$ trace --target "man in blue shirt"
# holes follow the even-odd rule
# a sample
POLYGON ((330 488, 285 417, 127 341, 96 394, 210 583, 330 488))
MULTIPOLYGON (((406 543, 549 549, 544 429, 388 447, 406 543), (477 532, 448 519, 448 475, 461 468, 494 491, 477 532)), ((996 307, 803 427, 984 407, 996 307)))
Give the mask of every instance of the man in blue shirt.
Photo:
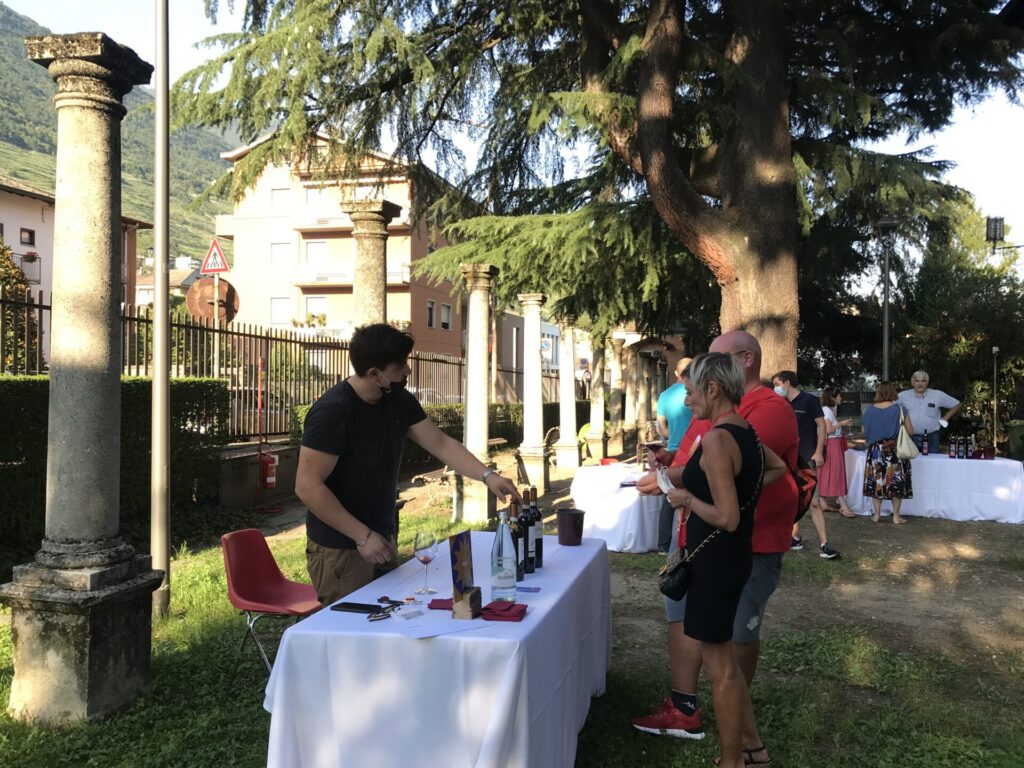
POLYGON ((942 391, 929 388, 929 375, 924 371, 919 370, 912 375, 911 380, 912 389, 901 391, 898 396, 898 402, 910 418, 913 428, 912 438, 920 451, 926 433, 928 435, 929 449, 930 453, 938 453, 939 449, 940 429, 960 410, 961 402, 942 391), (943 414, 940 410, 944 408, 949 409, 943 414))
MULTIPOLYGON (((687 389, 683 381, 684 373, 693 358, 683 357, 676 363, 675 370, 676 382, 660 394, 657 403, 657 421, 661 436, 667 440, 666 449, 673 452, 677 450, 680 442, 688 427, 692 418, 691 409, 686 405, 687 389)), ((668 553, 674 529, 675 509, 664 498, 659 515, 658 539, 659 551, 668 553)))

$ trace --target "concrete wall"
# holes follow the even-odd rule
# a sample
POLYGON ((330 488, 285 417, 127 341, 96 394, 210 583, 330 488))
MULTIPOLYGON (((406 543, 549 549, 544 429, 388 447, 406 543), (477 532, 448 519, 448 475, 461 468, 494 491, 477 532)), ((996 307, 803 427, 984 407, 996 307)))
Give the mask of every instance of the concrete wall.
POLYGON ((255 449, 227 454, 221 459, 221 488, 220 497, 221 505, 230 508, 241 508, 258 506, 285 501, 294 497, 295 481, 298 459, 298 446, 287 446, 279 448, 273 448, 271 452, 279 457, 276 488, 272 490, 259 488, 259 467, 258 454, 255 449))

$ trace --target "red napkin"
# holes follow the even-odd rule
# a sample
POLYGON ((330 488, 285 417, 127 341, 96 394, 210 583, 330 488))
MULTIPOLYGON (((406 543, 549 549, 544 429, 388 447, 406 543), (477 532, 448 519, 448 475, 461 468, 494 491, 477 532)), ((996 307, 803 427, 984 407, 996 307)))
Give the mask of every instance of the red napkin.
MULTIPOLYGON (((482 608, 482 619, 489 621, 522 621, 527 611, 527 605, 520 603, 515 603, 504 601, 493 601, 482 608)), ((427 608, 438 610, 452 610, 453 599, 448 598, 435 598, 430 601, 427 608)))

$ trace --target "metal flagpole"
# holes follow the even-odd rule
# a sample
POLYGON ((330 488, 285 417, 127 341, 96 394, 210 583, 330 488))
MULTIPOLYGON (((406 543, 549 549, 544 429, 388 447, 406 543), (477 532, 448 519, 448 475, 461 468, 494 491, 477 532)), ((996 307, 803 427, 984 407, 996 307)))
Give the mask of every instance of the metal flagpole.
POLYGON ((153 337, 154 361, 152 385, 151 480, 151 535, 150 548, 153 568, 164 571, 163 582, 153 594, 153 608, 159 615, 166 616, 169 610, 170 592, 169 543, 170 534, 169 511, 169 451, 169 385, 170 367, 168 269, 169 194, 168 157, 169 128, 168 111, 168 0, 156 0, 155 125, 154 190, 154 245, 156 253, 154 272, 153 337))

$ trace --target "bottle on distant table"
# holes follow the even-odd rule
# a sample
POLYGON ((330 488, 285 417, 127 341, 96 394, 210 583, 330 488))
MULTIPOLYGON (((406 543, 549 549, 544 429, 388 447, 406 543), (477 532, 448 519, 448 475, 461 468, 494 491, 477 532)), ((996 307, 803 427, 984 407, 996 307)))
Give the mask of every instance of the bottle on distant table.
POLYGON ((957 437, 953 436, 949 436, 948 458, 953 459, 957 458, 957 437))
POLYGON ((501 510, 499 514, 499 522, 492 547, 491 558, 491 601, 516 602, 516 555, 508 520, 508 510, 501 510))
POLYGON ((968 443, 966 451, 966 458, 971 459, 975 458, 976 443, 974 434, 971 434, 968 439, 968 443))
POLYGON ((966 456, 966 449, 967 443, 965 437, 958 437, 957 442, 957 459, 964 459, 966 456))
POLYGON ((929 455, 929 446, 928 442, 929 438, 928 431, 924 429, 921 451, 921 455, 925 456, 929 455))
POLYGON ((535 569, 539 569, 543 567, 543 548, 544 544, 543 535, 543 515, 537 503, 537 490, 535 486, 530 486, 530 513, 533 521, 535 537, 534 540, 534 549, 535 569))
POLYGON ((529 574, 535 572, 535 539, 534 522, 532 518, 528 504, 529 496, 529 488, 523 487, 522 496, 527 505, 522 510, 520 516, 520 525, 523 531, 524 553, 524 573, 529 574))
POLYGON ((512 534, 513 541, 516 551, 516 582, 523 581, 525 573, 525 556, 526 544, 523 537, 523 529, 519 517, 519 505, 516 501, 512 500, 509 507, 509 527, 512 534))

